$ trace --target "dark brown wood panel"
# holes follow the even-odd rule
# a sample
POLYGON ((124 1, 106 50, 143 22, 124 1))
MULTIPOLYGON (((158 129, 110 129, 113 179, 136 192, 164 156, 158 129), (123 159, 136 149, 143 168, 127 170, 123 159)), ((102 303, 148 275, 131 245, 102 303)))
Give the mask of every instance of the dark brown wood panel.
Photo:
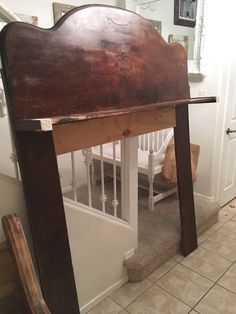
POLYGON ((52 132, 37 132, 17 131, 16 135, 17 149, 23 184, 26 200, 28 213, 35 252, 43 294, 46 302, 51 312, 57 314, 63 314, 68 313, 72 314, 79 313, 79 309, 72 265, 63 203, 56 158, 53 141, 52 132))
POLYGON ((187 65, 185 49, 179 44, 168 45, 154 28, 150 22, 138 15, 118 8, 95 5, 77 8, 66 14, 60 20, 52 29, 41 29, 25 23, 16 22, 7 25, 0 34, 0 46, 5 76, 7 80, 6 86, 8 97, 8 103, 14 120, 79 114, 84 117, 97 112, 119 110, 167 101, 189 98, 189 91, 187 65))
POLYGON ((197 248, 197 239, 196 228, 195 211, 193 193, 191 162, 190 152, 189 129, 188 106, 177 106, 176 109, 176 126, 174 130, 175 144, 175 148, 177 171, 178 184, 179 202, 180 209, 181 227, 181 231, 182 251, 185 256, 189 254, 197 248))

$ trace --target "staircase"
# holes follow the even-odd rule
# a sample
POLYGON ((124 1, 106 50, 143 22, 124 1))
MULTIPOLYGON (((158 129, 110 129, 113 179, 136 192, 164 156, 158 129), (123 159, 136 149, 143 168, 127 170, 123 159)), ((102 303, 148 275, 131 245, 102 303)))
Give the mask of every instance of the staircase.
MULTIPOLYGON (((181 245, 180 240, 180 225, 179 206, 177 196, 173 195, 157 203, 153 212, 147 211, 147 196, 145 196, 145 191, 139 191, 139 199, 138 240, 138 248, 133 256, 126 260, 125 264, 127 268, 128 276, 130 282, 135 282, 143 280, 164 263, 178 252, 180 252, 181 245)), ((197 228, 198 236, 218 221, 218 217, 219 205, 215 202, 209 202, 198 196, 195 196, 195 204, 197 228)))

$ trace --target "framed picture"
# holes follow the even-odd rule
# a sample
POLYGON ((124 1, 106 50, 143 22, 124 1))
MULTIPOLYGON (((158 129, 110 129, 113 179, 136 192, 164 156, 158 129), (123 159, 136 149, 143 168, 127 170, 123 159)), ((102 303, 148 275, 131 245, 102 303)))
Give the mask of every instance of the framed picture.
POLYGON ((54 23, 55 23, 66 13, 71 10, 75 8, 76 6, 66 4, 58 3, 53 3, 53 7, 54 23))
POLYGON ((180 44, 185 48, 187 56, 188 58, 189 48, 189 36, 177 35, 170 34, 168 37, 168 43, 178 43, 180 44))
POLYGON ((161 21, 153 20, 148 19, 148 20, 153 26, 157 32, 161 34, 162 26, 162 22, 161 21))
POLYGON ((174 0, 174 23, 175 25, 179 25, 191 27, 195 27, 196 21, 197 8, 197 4, 198 0, 174 0))

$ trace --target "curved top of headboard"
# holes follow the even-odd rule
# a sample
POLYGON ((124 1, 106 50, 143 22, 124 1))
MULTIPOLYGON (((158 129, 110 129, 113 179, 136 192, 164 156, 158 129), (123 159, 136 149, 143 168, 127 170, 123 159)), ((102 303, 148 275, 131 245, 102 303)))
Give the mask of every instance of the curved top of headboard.
POLYGON ((100 115, 123 113, 138 107, 158 103, 189 98, 189 91, 186 54, 184 48, 180 45, 168 45, 148 21, 132 12, 113 7, 94 5, 88 5, 74 9, 66 14, 50 29, 42 29, 25 23, 15 22, 8 24, 1 33, 0 38, 1 51, 3 66, 3 77, 7 95, 8 104, 13 120, 21 119, 44 118, 48 117, 78 115, 80 119, 86 119, 92 116, 100 115))

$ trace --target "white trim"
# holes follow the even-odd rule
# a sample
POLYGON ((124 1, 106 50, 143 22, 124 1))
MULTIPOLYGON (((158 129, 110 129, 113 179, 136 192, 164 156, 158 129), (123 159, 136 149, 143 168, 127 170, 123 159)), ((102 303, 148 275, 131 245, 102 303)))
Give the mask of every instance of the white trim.
POLYGON ((0 173, 0 180, 7 181, 7 182, 19 185, 23 185, 22 184, 21 180, 19 180, 13 177, 0 173))
MULTIPOLYGON (((62 193, 65 193, 73 190, 73 189, 72 185, 70 185, 62 187, 62 193)), ((85 185, 87 185, 87 181, 85 180, 83 180, 76 184, 76 187, 79 188, 85 185)))
POLYGON ((218 88, 220 103, 218 99, 216 110, 216 116, 215 131, 216 129, 214 140, 213 154, 212 175, 211 182, 212 188, 212 192, 215 197, 216 201, 220 203, 220 183, 222 167, 222 160, 224 151, 223 150, 224 139, 225 133, 224 131, 226 118, 227 108, 226 103, 227 105, 227 93, 229 81, 228 79, 230 70, 230 59, 228 53, 221 62, 220 76, 218 88))
POLYGON ((1 4, 0 5, 0 19, 1 19, 5 22, 7 23, 15 21, 21 21, 21 19, 9 10, 5 5, 1 4))
POLYGON ((67 206, 76 210, 80 210, 95 216, 98 217, 102 217, 108 220, 123 226, 128 227, 131 231, 133 230, 127 221, 123 220, 119 218, 103 212, 99 210, 93 208, 81 203, 73 201, 73 200, 63 196, 63 199, 65 207, 67 206))
POLYGON ((215 202, 216 201, 214 196, 211 196, 211 197, 198 193, 194 193, 194 196, 204 199, 206 201, 211 202, 215 202))
POLYGON ((135 254, 135 249, 133 248, 124 253, 124 261, 125 261, 131 257, 135 254))
POLYGON ((114 291, 121 287, 124 284, 128 281, 128 277, 126 275, 125 277, 121 279, 111 286, 105 290, 93 299, 88 303, 81 308, 80 307, 81 314, 85 314, 86 313, 90 310, 96 305, 103 300, 108 296, 114 291))

